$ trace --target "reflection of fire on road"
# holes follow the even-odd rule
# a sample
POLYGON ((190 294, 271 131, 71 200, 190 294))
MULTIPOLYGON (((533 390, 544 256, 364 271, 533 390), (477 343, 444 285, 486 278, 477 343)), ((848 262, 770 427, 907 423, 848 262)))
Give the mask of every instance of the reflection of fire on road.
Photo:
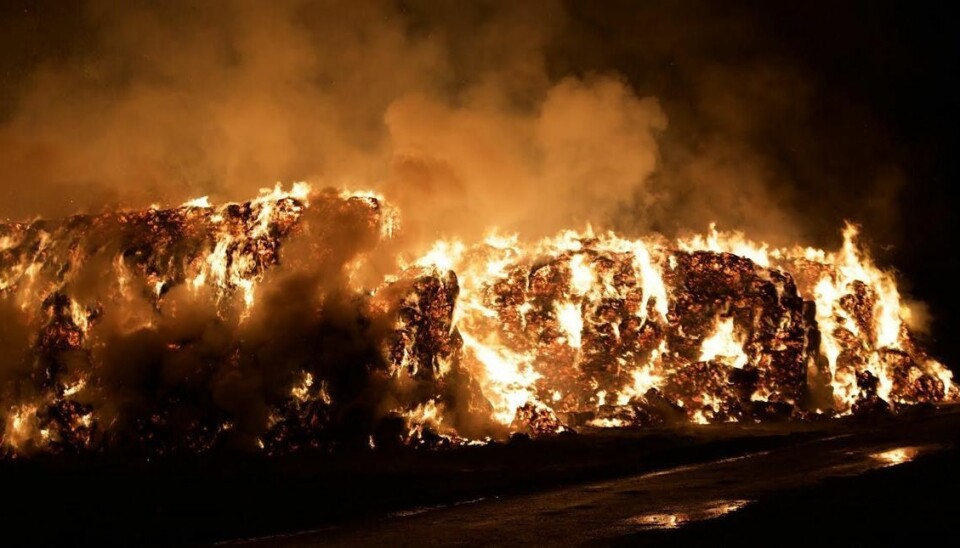
POLYGON ((916 447, 902 447, 871 454, 870 457, 886 466, 894 466, 911 461, 917 457, 920 452, 920 448, 916 447))
POLYGON ((894 411, 906 405, 944 401, 957 396, 950 372, 916 345, 894 280, 857 247, 854 227, 845 228, 843 248, 835 252, 806 248, 778 249, 711 228, 708 234, 669 242, 660 236, 629 239, 610 233, 568 231, 532 244, 494 232, 482 242, 440 241, 415 261, 396 253, 384 278, 384 260, 370 258, 402 234, 398 213, 370 192, 311 191, 305 184, 288 192, 273 188, 252 201, 215 207, 198 199, 179 207, 0 225, 0 296, 8 351, 0 391, 4 447, 12 452, 89 450, 117 445, 151 453, 206 450, 222 445, 278 452, 359 442, 364 445, 481 443, 516 432, 541 435, 570 431, 583 425, 641 427, 675 421, 712 422, 777 420, 894 411), (360 272, 379 271, 382 281, 363 288, 360 272))
POLYGON ((690 507, 676 510, 670 513, 655 513, 636 516, 625 521, 627 525, 636 526, 640 529, 675 529, 691 522, 702 521, 717 518, 737 511, 750 504, 750 500, 720 500, 707 502, 690 507))

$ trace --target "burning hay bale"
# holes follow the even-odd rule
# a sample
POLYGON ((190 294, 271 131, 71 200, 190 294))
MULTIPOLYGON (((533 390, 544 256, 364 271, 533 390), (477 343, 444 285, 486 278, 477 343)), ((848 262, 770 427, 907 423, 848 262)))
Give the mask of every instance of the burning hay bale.
POLYGON ((873 401, 902 404, 948 399, 953 390, 947 369, 915 350, 905 325, 891 312, 900 310, 893 280, 859 255, 849 230, 843 250, 834 254, 809 249, 771 250, 745 242, 738 234, 724 239, 717 233, 673 246, 661 240, 629 241, 616 236, 568 233, 530 247, 500 236, 458 255, 462 313, 458 326, 466 342, 464 362, 476 375, 505 425, 511 423, 516 401, 546 407, 577 424, 585 422, 598 426, 657 424, 671 421, 679 411, 692 421, 781 420, 805 415, 815 408, 841 414, 864 411, 873 401))
POLYGON ((511 424, 511 429, 515 432, 519 432, 534 437, 557 434, 570 431, 556 416, 552 409, 548 407, 531 403, 527 403, 517 409, 515 420, 511 424))
POLYGON ((401 285, 408 290, 398 301, 397 320, 388 354, 391 367, 404 370, 409 375, 416 378, 435 379, 443 376, 450 368, 453 361, 458 357, 462 343, 453 325, 453 313, 459 288, 455 273, 449 271, 442 275, 435 272, 415 273, 404 282, 394 282, 397 286, 401 285))
MULTIPOLYGON (((374 335, 364 334, 364 323, 389 323, 381 318, 364 318, 365 305, 337 284, 346 263, 378 242, 383 209, 375 199, 327 192, 314 194, 309 215, 306 186, 288 193, 276 188, 253 201, 214 208, 204 201, 194 201, 177 208, 74 217, 64 221, 1 225, 0 290, 4 313, 25 318, 24 325, 36 328, 14 366, 25 372, 0 386, 5 422, 3 437, 8 452, 97 450, 101 445, 150 454, 205 451, 221 444, 278 444, 290 448, 313 445, 332 422, 323 375, 331 375, 328 364, 338 357, 357 359, 360 369, 381 363, 374 335), (305 393, 309 403, 290 397, 291 385, 305 375, 316 375, 318 384, 305 393), (314 336, 334 345, 343 356, 310 355, 314 336), (250 318, 259 285, 266 288, 261 315, 250 318), (287 311, 298 311, 297 318, 286 318, 287 311), (300 302, 291 307, 296 292, 300 302)), ((341 393, 361 390, 337 385, 341 393)))
POLYGON ((370 193, 318 192, 299 186, 289 193, 276 188, 249 202, 213 207, 202 199, 174 208, 73 217, 59 222, 0 223, 0 312, 11 319, 3 340, 10 348, 0 385, 4 451, 18 454, 36 451, 74 452, 116 447, 153 455, 235 448, 280 453, 309 448, 402 444, 437 447, 520 434, 535 437, 567 432, 582 425, 646 427, 683 421, 718 422, 897 411, 907 405, 951 400, 957 393, 950 371, 918 349, 901 317, 895 281, 860 254, 849 229, 842 250, 774 249, 718 232, 674 242, 569 231, 532 245, 496 235, 473 247, 445 241, 371 290, 358 286, 352 275, 399 227, 396 212, 370 193))
MULTIPOLYGON (((672 289, 667 315, 657 314, 657 299, 649 294, 632 253, 589 248, 580 253, 567 252, 510 267, 503 278, 481 288, 480 306, 491 312, 465 328, 494 331, 498 340, 514 354, 530 356, 531 368, 539 375, 533 386, 537 400, 566 415, 593 410, 609 420, 633 398, 641 399, 646 390, 633 386, 652 366, 662 372, 656 376, 664 394, 694 419, 736 420, 748 413, 753 399, 793 405, 804 397, 806 380, 804 306, 789 275, 756 266, 752 261, 731 254, 710 252, 672 253, 673 266, 662 280, 672 289), (706 356, 704 346, 720 335, 726 335, 732 350, 722 348, 706 356)), ((649 418, 649 409, 642 423, 666 420, 649 418)))
POLYGON ((688 363, 677 368, 677 379, 673 379, 667 394, 674 394, 689 412, 701 418, 704 411, 727 420, 739 419, 750 409, 752 400, 780 402, 792 405, 806 397, 806 346, 803 303, 790 276, 778 271, 760 267, 751 260, 728 253, 699 251, 691 253, 678 252, 673 254, 675 266, 666 273, 666 283, 673 289, 667 343, 678 358, 688 363), (707 383, 703 388, 691 389, 696 383, 707 383), (710 400, 719 402, 719 409, 709 404, 710 400), (710 365, 702 365, 694 360, 706 360, 710 365))

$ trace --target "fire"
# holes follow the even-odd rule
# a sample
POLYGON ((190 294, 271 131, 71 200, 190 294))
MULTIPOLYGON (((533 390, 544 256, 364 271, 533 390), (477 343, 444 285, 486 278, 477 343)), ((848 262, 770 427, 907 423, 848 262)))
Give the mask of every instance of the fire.
POLYGON ((583 327, 583 319, 582 314, 578 306, 573 303, 567 302, 559 305, 556 310, 557 318, 561 328, 566 334, 566 338, 569 345, 574 348, 580 348, 581 344, 581 335, 583 327))
MULTIPOLYGON (((340 235, 324 219, 352 219, 356 230, 380 242, 398 237, 402 229, 399 213, 374 191, 315 191, 300 182, 287 191, 278 185, 248 202, 213 205, 206 196, 173 208, 74 217, 60 222, 0 224, 0 300, 19 311, 36 336, 25 343, 37 370, 30 390, 2 392, 3 446, 12 451, 93 449, 111 442, 115 423, 127 425, 147 444, 179 404, 175 397, 139 417, 118 416, 111 403, 99 400, 106 385, 98 357, 111 341, 99 331, 104 322, 123 323, 122 335, 163 338, 161 362, 173 372, 188 356, 221 372, 213 383, 266 384, 264 424, 239 426, 232 400, 187 424, 190 448, 203 451, 229 437, 250 434, 242 443, 272 452, 326 444, 326 429, 369 393, 346 393, 352 385, 336 375, 356 375, 383 389, 371 415, 386 413, 404 426, 396 438, 410 444, 477 443, 514 432, 544 435, 581 427, 638 427, 675 421, 705 423, 899 410, 904 405, 952 400, 958 395, 950 371, 914 344, 894 275, 877 267, 857 243, 857 229, 847 225, 841 249, 777 248, 710 225, 709 232, 672 241, 657 235, 633 238, 588 227, 532 242, 494 229, 480 242, 440 239, 418 256, 400 256, 377 288, 358 288, 354 274, 363 268, 369 249, 338 255, 330 253, 340 235), (289 353, 282 381, 267 373, 239 382, 250 361, 247 329, 270 292, 262 288, 271 272, 295 269, 306 277, 321 263, 350 282, 301 311, 316 320, 353 314, 347 324, 331 324, 364 350, 362 362, 320 366, 317 356, 329 350, 309 337, 288 343, 305 347, 262 350, 289 353), (175 306, 204 306, 215 308, 215 320, 199 342, 160 326, 175 306), (100 292, 81 291, 87 265, 105 265, 100 292), (282 256, 281 248, 298 237, 313 254, 282 256), (203 343, 215 349, 195 358, 190 349, 203 343), (336 315, 324 307, 333 298, 336 315)), ((379 431, 361 436, 372 448, 390 442, 389 434, 379 431)), ((216 397, 202 400, 204 405, 220 405, 216 397)), ((278 338, 291 326, 277 325, 278 338)))
MULTIPOLYGON (((447 430, 442 426, 443 418, 442 406, 438 406, 435 400, 431 399, 425 403, 419 405, 413 409, 402 414, 410 426, 409 430, 407 434, 408 442, 417 442, 423 440, 424 436, 431 432, 437 433, 447 430)), ((372 448, 375 448, 372 438, 371 439, 372 448)))
POLYGON ((495 234, 471 248, 460 242, 439 241, 416 264, 456 271, 461 286, 455 323, 465 343, 465 367, 477 376, 500 424, 513 427, 524 409, 542 407, 557 416, 592 412, 591 426, 627 425, 648 420, 653 407, 669 405, 693 422, 726 421, 801 405, 808 392, 805 355, 826 360, 834 413, 845 414, 874 400, 894 405, 952 397, 956 392, 950 372, 914 348, 902 320, 903 309, 893 276, 878 269, 855 244, 856 230, 848 225, 841 250, 833 252, 801 247, 786 249, 753 242, 740 233, 721 233, 712 224, 708 233, 670 243, 660 238, 628 240, 611 233, 567 231, 527 246, 518 237, 495 234), (743 300, 734 287, 723 285, 729 276, 752 277, 751 284, 768 284, 778 303, 757 292, 754 305, 729 306, 743 300), (819 348, 807 348, 802 303, 814 305, 819 348), (897 370, 889 356, 904 358, 897 370), (707 317, 689 308, 715 311, 707 317), (920 383, 932 388, 932 392, 916 391, 920 383), (723 368, 746 371, 743 375, 730 373, 723 368), (868 307, 854 308, 859 297, 868 307), (736 390, 746 391, 748 398, 737 397, 736 390), (765 331, 756 327, 760 321, 768 325, 765 331))
MULTIPOLYGON (((270 260, 272 255, 270 231, 278 226, 288 226, 296 222, 307 206, 310 187, 304 183, 295 183, 289 191, 284 191, 279 183, 272 189, 261 189, 260 196, 248 204, 251 214, 237 223, 229 213, 232 204, 227 204, 208 217, 216 235, 214 245, 188 281, 195 289, 211 282, 215 286, 219 299, 236 288, 241 291, 245 307, 249 310, 254 304, 256 283, 262 279, 264 259, 270 260)), ((212 209, 207 197, 185 203, 183 207, 212 209)), ((163 282, 157 286, 158 298, 162 291, 163 282)))
POLYGON ((742 369, 749 359, 743 350, 742 341, 735 336, 733 318, 729 317, 724 319, 718 318, 714 333, 703 341, 700 360, 705 361, 718 360, 738 369, 742 369))
MULTIPOLYGON (((381 193, 371 190, 354 190, 344 189, 339 192, 339 197, 344 200, 357 199, 361 199, 369 202, 381 210, 380 221, 380 234, 383 239, 391 239, 400 231, 401 225, 400 212, 389 204, 381 193)), ((309 187, 305 187, 306 193, 309 193, 309 187)))
POLYGON ((303 376, 302 381, 291 389, 291 395, 302 402, 307 401, 310 395, 310 389, 313 384, 313 375, 307 371, 303 376))
MULTIPOLYGON (((29 440, 37 435, 43 432, 37 428, 35 415, 37 408, 31 405, 23 405, 11 409, 7 418, 7 422, 2 441, 4 445, 14 448, 19 447, 29 440)), ((43 439, 47 436, 40 436, 43 439)))
MULTIPOLYGON (((852 335, 862 347, 876 349, 868 353, 866 364, 858 369, 868 372, 879 380, 878 396, 885 401, 890 401, 893 387, 892 375, 878 351, 882 349, 903 350, 903 334, 902 308, 896 284, 890 275, 877 269, 868 258, 862 256, 854 243, 859 231, 849 224, 843 231, 844 243, 840 251, 827 257, 835 269, 821 278, 814 288, 818 323, 823 326, 822 350, 829 363, 834 391, 842 407, 851 408, 858 396, 856 369, 839 365, 846 345, 844 335, 852 335), (859 324, 856 313, 850 310, 851 291, 857 292, 857 288, 865 288, 872 303, 867 311, 874 321, 864 325, 859 324)), ((952 385, 949 378, 943 377, 945 390, 952 385)))
POLYGON ((453 270, 454 265, 458 263, 465 249, 464 244, 458 241, 450 242, 440 240, 435 243, 429 252, 415 261, 414 265, 426 268, 434 268, 441 271, 453 270))
MULTIPOLYGON (((193 199, 192 199, 184 203, 181 207, 188 208, 211 208, 212 206, 208 196, 205 196, 193 199)), ((159 206, 152 206, 151 209, 159 209, 159 206)))
MULTIPOLYGON (((717 230, 715 223, 710 223, 708 231, 705 235, 694 234, 687 238, 682 238, 677 241, 677 248, 683 251, 693 252, 698 251, 709 251, 719 253, 729 253, 749 259, 758 265, 764 267, 769 267, 771 251, 766 243, 756 243, 747 239, 743 233, 736 231, 721 233, 717 230)), ((780 250, 774 250, 773 255, 780 257, 780 250)))
POLYGON ((534 399, 534 383, 540 376, 533 370, 528 362, 529 358, 512 352, 495 343, 491 344, 483 344, 465 332, 462 334, 465 346, 473 357, 482 367, 479 372, 482 384, 494 408, 494 418, 504 424, 511 424, 518 409, 534 399))

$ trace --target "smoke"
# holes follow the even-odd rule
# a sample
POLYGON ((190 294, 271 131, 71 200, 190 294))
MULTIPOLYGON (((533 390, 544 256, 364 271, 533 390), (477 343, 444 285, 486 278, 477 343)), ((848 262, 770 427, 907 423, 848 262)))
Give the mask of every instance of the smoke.
POLYGON ((175 204, 202 194, 216 200, 242 200, 275 181, 307 180, 318 186, 377 187, 406 212, 408 233, 422 245, 440 235, 473 236, 491 226, 537 235, 587 223, 630 232, 699 230, 712 221, 779 242, 801 238, 816 245, 834 244, 843 217, 861 221, 882 241, 895 240, 896 167, 875 161, 892 153, 881 131, 873 131, 835 151, 835 143, 870 114, 824 92, 826 86, 777 42, 777 29, 741 6, 721 12, 708 4, 611 3, 601 6, 562 1, 445 3, 430 0, 363 2, 240 1, 214 4, 193 1, 116 3, 88 0, 64 7, 40 6, 8 19, 11 30, 38 26, 37 38, 12 32, 10 47, 24 54, 13 59, 0 132, 2 217, 58 216, 117 205, 139 209, 153 203, 175 204), (844 187, 873 188, 879 190, 847 206, 844 187))
MULTIPOLYGON (((240 200, 275 180, 303 179, 338 186, 381 186, 409 217, 408 229, 428 240, 442 234, 474 235, 493 225, 539 234, 574 224, 609 224, 614 210, 652 192, 646 183, 659 163, 658 137, 667 126, 666 115, 654 96, 642 96, 615 69, 585 75, 552 73, 549 55, 572 24, 562 3, 478 3, 464 8, 429 2, 344 4, 340 2, 239 2, 215 6, 192 2, 131 4, 120 8, 93 0, 79 7, 80 22, 63 55, 46 57, 29 70, 16 92, 16 104, 0 129, 0 160, 7 168, 2 180, 8 197, 0 214, 13 217, 56 216, 118 204, 130 207, 179 202, 206 193, 216 200, 240 200)), ((699 172, 715 170, 707 153, 690 175, 708 189, 716 183, 699 172)))
POLYGON ((412 211, 414 226, 425 226, 446 233, 476 236, 492 226, 518 229, 531 236, 551 233, 568 226, 583 226, 590 221, 605 223, 618 205, 627 201, 656 168, 657 149, 655 134, 666 127, 666 120, 655 98, 638 98, 623 81, 609 77, 598 77, 585 80, 567 78, 550 87, 533 113, 509 114, 482 104, 451 108, 420 97, 408 97, 392 105, 386 115, 394 151, 392 176, 385 191, 396 197, 402 211, 412 211))

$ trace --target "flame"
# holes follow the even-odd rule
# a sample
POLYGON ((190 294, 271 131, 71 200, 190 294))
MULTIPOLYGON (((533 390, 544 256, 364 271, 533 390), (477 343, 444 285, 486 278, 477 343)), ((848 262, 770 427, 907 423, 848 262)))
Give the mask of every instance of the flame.
POLYGON ((723 319, 718 317, 714 333, 703 341, 700 358, 701 361, 719 360, 728 365, 740 369, 747 363, 748 357, 743 350, 743 341, 735 337, 733 318, 728 317, 723 319))
MULTIPOLYGON (((211 208, 212 206, 208 196, 203 196, 198 198, 192 199, 184 203, 183 203, 181 207, 188 208, 211 208)), ((159 209, 158 205, 157 207, 151 207, 151 209, 159 209)))
POLYGON ((484 344, 465 332, 462 335, 465 346, 482 366, 480 373, 481 383, 494 409, 494 419, 508 426, 513 420, 518 409, 529 402, 533 401, 535 392, 533 384, 540 377, 530 366, 530 357, 515 353, 496 343, 484 344))
MULTIPOLYGON (((312 188, 306 183, 300 182, 293 184, 289 191, 284 191, 279 182, 273 189, 266 188, 260 189, 260 196, 248 204, 254 214, 250 220, 238 225, 230 221, 227 210, 233 204, 228 204, 218 209, 216 214, 209 216, 216 233, 213 249, 207 254, 199 270, 194 273, 188 283, 195 289, 211 283, 215 286, 219 300, 235 290, 239 290, 242 294, 246 315, 254 305, 256 284, 263 278, 259 259, 264 245, 270 238, 271 227, 283 222, 295 222, 309 204, 308 198, 312 188)), ((157 295, 160 296, 163 284, 157 285, 157 295)), ((212 207, 207 205, 190 207, 212 207)), ((201 203, 207 203, 205 196, 201 203)))
POLYGON ((426 268, 433 268, 442 271, 452 270, 454 265, 458 264, 465 250, 465 245, 458 241, 449 242, 441 240, 436 242, 432 248, 424 255, 415 261, 414 265, 426 268))
MULTIPOLYGON (((721 233, 717 230, 715 223, 710 223, 708 231, 705 235, 694 234, 687 238, 682 238, 677 241, 677 248, 684 251, 710 251, 720 253, 728 253, 747 258, 759 265, 765 267, 770 267, 770 247, 765 243, 755 243, 747 239, 742 232, 736 231, 721 233)), ((775 250, 774 255, 779 256, 780 252, 775 250)))
POLYGON ((373 190, 358 190, 342 189, 339 194, 340 198, 345 200, 354 199, 363 199, 376 205, 382 212, 380 219, 380 234, 382 239, 390 239, 397 235, 401 228, 401 221, 400 212, 389 203, 382 194, 373 190))
POLYGON ((576 304, 569 302, 565 302, 558 305, 556 309, 556 314, 561 328, 566 334, 567 341, 570 346, 574 348, 580 348, 581 344, 581 337, 583 326, 583 318, 580 309, 576 304))
MULTIPOLYGON (((821 328, 821 351, 828 361, 836 403, 840 410, 849 412, 859 396, 856 374, 862 371, 868 372, 879 380, 878 396, 885 401, 893 401, 893 374, 881 359, 880 351, 885 349, 902 350, 905 336, 903 316, 905 310, 892 275, 877 268, 868 257, 864 256, 856 244, 858 229, 849 223, 843 230, 844 243, 837 253, 811 252, 806 249, 805 258, 815 256, 830 266, 816 284, 813 291, 817 312, 816 319, 821 328), (859 286, 873 301, 869 311, 873 321, 862 327, 854 314, 845 303, 859 286), (851 335, 860 348, 866 350, 867 358, 862 366, 841 367, 841 355, 852 346, 849 341, 851 335)), ((953 389, 952 374, 937 363, 929 369, 943 384, 944 390, 948 392, 953 389)))
MULTIPOLYGON (((435 433, 439 433, 445 430, 443 423, 443 406, 438 404, 434 398, 428 401, 419 405, 413 409, 402 414, 408 424, 407 440, 414 443, 422 441, 426 432, 430 431, 435 433)), ((370 448, 374 450, 375 446, 371 436, 370 443, 370 448)))
POLYGON ((301 402, 305 402, 308 401, 310 389, 313 384, 313 375, 309 372, 305 372, 300 383, 294 386, 291 390, 291 395, 301 402))
POLYGON ((36 417, 37 407, 33 405, 23 405, 12 408, 7 417, 6 426, 2 442, 3 444, 15 449, 20 447, 28 441, 36 437, 40 432, 37 426, 37 421, 36 417))

